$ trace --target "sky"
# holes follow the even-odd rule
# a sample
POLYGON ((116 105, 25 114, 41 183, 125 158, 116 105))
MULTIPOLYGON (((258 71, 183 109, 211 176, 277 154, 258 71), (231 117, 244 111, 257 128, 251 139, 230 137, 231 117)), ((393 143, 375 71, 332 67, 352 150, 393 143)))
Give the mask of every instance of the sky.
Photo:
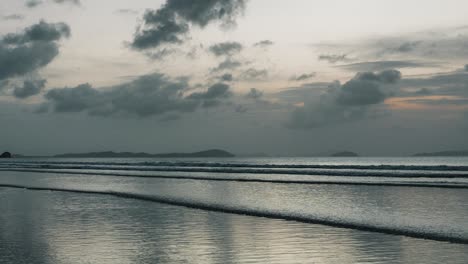
POLYGON ((370 156, 399 156, 422 152, 468 149, 468 2, 460 0, 348 0, 296 0, 282 1, 260 0, 1 0, 0 5, 0 151, 31 155, 48 155, 69 152, 114 151, 187 152, 218 148, 242 155, 258 153, 280 156, 328 155, 340 151, 351 151, 370 156))

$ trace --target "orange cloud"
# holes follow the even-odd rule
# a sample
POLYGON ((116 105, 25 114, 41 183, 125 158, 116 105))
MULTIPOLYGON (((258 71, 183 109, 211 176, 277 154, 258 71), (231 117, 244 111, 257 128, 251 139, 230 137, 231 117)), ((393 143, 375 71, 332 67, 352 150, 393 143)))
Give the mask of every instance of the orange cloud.
POLYGON ((468 99, 463 97, 457 96, 430 95, 430 96, 399 97, 386 99, 384 103, 391 109, 398 110, 468 110, 468 104, 464 105, 456 104, 456 101, 459 100, 468 99), (444 104, 437 104, 436 105, 437 101, 444 101, 444 104), (449 103, 453 100, 453 104, 449 103))

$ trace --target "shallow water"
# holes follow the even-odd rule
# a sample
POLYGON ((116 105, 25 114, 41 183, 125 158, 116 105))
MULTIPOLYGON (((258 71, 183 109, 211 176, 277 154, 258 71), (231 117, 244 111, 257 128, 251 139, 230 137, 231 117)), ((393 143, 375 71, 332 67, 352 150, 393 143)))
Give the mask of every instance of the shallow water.
POLYGON ((68 192, 34 191, 20 189, 0 188, 0 263, 56 264, 67 263, 110 263, 114 264, 133 263, 465 263, 468 258, 468 245, 456 244, 391 235, 282 220, 213 212, 132 199, 126 199, 105 195, 68 193, 68 192))
POLYGON ((204 181, 185 179, 139 178, 116 176, 102 176, 52 173, 2 172, 0 179, 0 186, 12 186, 50 190, 64 190, 97 193, 105 193, 134 198, 227 212, 279 218, 373 230, 384 232, 458 242, 468 243, 468 210, 462 210, 468 207, 468 189, 384 186, 314 184, 288 184, 261 182, 204 181))
POLYGON ((334 158, 202 159, 50 159, 16 159, 0 161, 0 187, 10 187, 3 190, 2 206, 8 214, 2 214, 1 230, 9 236, 1 241, 5 245, 3 251, 11 258, 20 255, 21 248, 33 247, 38 252, 40 247, 45 247, 47 263, 88 263, 76 260, 84 249, 97 252, 83 257, 90 263, 164 263, 310 263, 305 259, 313 259, 313 263, 467 263, 468 225, 468 158, 334 158), (26 237, 44 236, 62 243, 49 244, 50 240, 36 246, 36 239, 22 239, 26 237), (111 227, 110 234, 102 234, 92 225, 98 222, 101 228, 111 227), (75 218, 82 219, 82 213, 94 221, 85 221, 84 228, 75 218), (104 245, 102 251, 92 247, 96 243, 104 245), (162 249, 151 249, 141 240, 162 249), (59 217, 50 218, 48 214, 55 215, 58 207, 59 217), (38 226, 30 231, 29 226, 38 226), (21 221, 14 217, 25 217, 21 221), (27 227, 25 233, 20 229, 27 227))

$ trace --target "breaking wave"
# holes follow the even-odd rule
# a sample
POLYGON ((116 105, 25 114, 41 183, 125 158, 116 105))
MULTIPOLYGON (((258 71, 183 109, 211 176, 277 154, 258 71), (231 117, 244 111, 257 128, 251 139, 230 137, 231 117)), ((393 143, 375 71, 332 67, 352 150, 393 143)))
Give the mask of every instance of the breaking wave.
POLYGON ((332 218, 326 215, 306 215, 299 213, 284 212, 252 207, 246 207, 203 202, 182 198, 177 198, 117 191, 106 191, 90 190, 75 188, 63 188, 39 187, 23 185, 7 184, 0 184, 0 187, 15 188, 20 188, 32 190, 55 191, 111 195, 119 197, 144 200, 198 209, 254 216, 280 219, 340 227, 391 234, 408 236, 412 237, 457 243, 468 244, 468 238, 467 234, 454 231, 453 232, 423 227, 415 228, 411 226, 397 225, 390 225, 387 223, 382 223, 363 220, 359 221, 350 219, 344 219, 332 218))

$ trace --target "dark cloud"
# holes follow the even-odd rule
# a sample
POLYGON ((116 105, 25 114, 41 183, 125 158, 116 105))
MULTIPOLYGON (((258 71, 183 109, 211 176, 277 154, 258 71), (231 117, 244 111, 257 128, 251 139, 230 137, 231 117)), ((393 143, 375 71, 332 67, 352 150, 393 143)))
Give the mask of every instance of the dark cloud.
POLYGON ((383 102, 386 98, 385 93, 379 89, 379 84, 374 81, 365 80, 363 81, 355 79, 347 82, 339 89, 337 93, 336 102, 341 105, 351 105, 349 106, 358 105, 366 105, 377 104, 383 102))
POLYGON ((20 76, 34 71, 47 65, 58 55, 59 51, 57 45, 54 43, 34 43, 29 45, 23 44, 12 48, 0 43, 0 80, 3 79, 20 76))
POLYGON ((2 38, 2 42, 8 44, 24 44, 30 42, 39 42, 37 41, 48 42, 57 41, 62 38, 66 38, 70 37, 70 33, 71 31, 68 25, 64 23, 48 23, 44 21, 40 21, 39 23, 29 27, 24 30, 24 32, 18 33, 11 33, 6 35, 2 38))
POLYGON ((131 82, 107 88, 96 89, 88 84, 83 84, 73 88, 59 88, 48 91, 45 96, 48 102, 52 105, 55 112, 86 112, 91 115, 106 116, 132 115, 142 117, 156 115, 192 112, 201 107, 213 107, 220 104, 231 95, 229 86, 222 83, 218 83, 211 86, 204 92, 197 92, 187 95, 186 92, 191 89, 186 78, 171 79, 161 74, 144 75, 131 82))
POLYGON ((70 30, 66 24, 62 23, 51 24, 41 21, 40 23, 27 28, 23 32, 7 34, 0 39, 0 80, 21 76, 34 71, 47 65, 58 55, 59 51, 57 41, 70 35, 70 30))
POLYGON ((262 98, 264 93, 255 88, 251 88, 249 92, 246 94, 246 98, 257 100, 258 100, 262 98))
POLYGON ((202 28, 213 22, 221 22, 223 26, 230 26, 235 24, 235 18, 245 9, 245 0, 207 0, 203 1, 193 0, 167 0, 159 10, 147 10, 143 18, 143 24, 140 30, 137 31, 131 44, 133 48, 140 50, 151 48, 156 48, 164 44, 175 44, 183 42, 184 37, 189 33, 191 26, 196 26, 202 28))
POLYGON ((388 84, 394 84, 401 79, 401 73, 396 70, 388 70, 377 73, 367 72, 359 73, 351 80, 342 85, 335 93, 337 103, 343 105, 369 105, 381 103, 393 93, 393 91, 385 91, 383 85, 388 84))
POLYGON ((350 71, 380 71, 390 69, 408 68, 429 67, 434 67, 438 66, 437 64, 421 62, 409 61, 373 61, 369 62, 363 62, 344 65, 336 66, 350 71))
POLYGON ((2 17, 4 21, 5 20, 23 20, 24 18, 24 16, 20 14, 9 14, 11 15, 6 15, 2 17))
POLYGON ((13 94, 15 97, 23 99, 32 96, 39 94, 43 89, 45 87, 46 81, 47 80, 42 79, 40 80, 24 81, 22 86, 19 87, 15 87, 13 94))
POLYGON ((358 73, 355 78, 356 80, 363 81, 373 81, 385 83, 394 83, 400 80, 401 78, 401 74, 402 73, 397 70, 386 70, 378 73, 370 72, 366 72, 358 73))
POLYGON ((275 43, 270 40, 264 40, 259 42, 258 42, 253 45, 256 47, 261 47, 263 48, 268 47, 274 45, 274 44, 275 43))
POLYGON ((430 90, 431 93, 435 95, 445 95, 464 96, 468 96, 468 73, 461 71, 454 71, 456 72, 441 73, 432 75, 425 77, 418 77, 406 78, 402 80, 399 84, 402 90, 407 91, 405 90, 425 89, 430 90))
POLYGON ((293 76, 289 79, 292 81, 304 81, 315 77, 316 75, 316 73, 311 73, 307 74, 302 74, 298 76, 293 76))
POLYGON ((366 117, 376 115, 376 112, 372 112, 375 106, 381 103, 387 98, 393 95, 393 90, 387 86, 393 85, 401 78, 401 74, 395 70, 391 70, 378 73, 368 72, 358 74, 352 79, 342 85, 338 82, 331 84, 323 94, 317 99, 304 102, 304 106, 296 108, 293 112, 287 125, 288 127, 296 129, 305 129, 359 120, 366 117))
MULTIPOLYGON (((81 5, 81 1, 79 0, 52 0, 53 3, 59 4, 63 4, 68 3, 76 5, 81 5)), ((43 1, 39 0, 29 0, 24 4, 29 8, 34 8, 44 3, 43 1)))
POLYGON ((464 72, 450 72, 446 73, 442 73, 425 76, 418 77, 406 78, 401 82, 402 87, 409 88, 437 88, 446 90, 449 88, 460 87, 466 87, 468 83, 468 73, 464 72))
POLYGON ((45 98, 53 103, 55 112, 79 112, 91 107, 99 105, 102 100, 101 95, 99 91, 94 89, 90 84, 82 84, 78 86, 73 88, 53 89, 46 93, 45 98))
POLYGON ((211 107, 218 106, 222 101, 219 99, 224 99, 228 98, 232 95, 230 91, 229 92, 230 87, 229 85, 222 83, 217 83, 211 86, 210 86, 206 92, 198 92, 190 94, 187 98, 190 100, 193 100, 201 102, 201 106, 204 107, 211 107))
POLYGON ((247 81, 254 81, 265 80, 268 76, 268 71, 265 69, 260 69, 250 68, 241 73, 242 74, 238 77, 241 79, 247 81))
POLYGON ((42 4, 43 2, 39 0, 30 0, 26 1, 25 5, 29 8, 34 8, 42 4))
POLYGON ((216 56, 230 56, 239 53, 243 48, 242 44, 238 42, 223 42, 221 43, 215 44, 209 47, 209 51, 215 55, 216 56))
POLYGON ((432 91, 426 88, 422 88, 414 92, 414 95, 423 95, 421 96, 431 95, 432 93, 432 91))
POLYGON ((468 65, 467 63, 464 67, 465 71, 468 71, 468 65))
POLYGON ((330 63, 347 62, 348 62, 352 59, 349 59, 347 54, 321 54, 323 55, 319 55, 318 59, 326 61, 330 63))
POLYGON ((407 41, 409 42, 404 42, 395 47, 394 49, 390 48, 389 52, 390 51, 402 53, 408 53, 413 51, 418 47, 421 42, 422 41, 407 41))
POLYGON ((212 69, 211 70, 212 73, 219 72, 226 70, 231 70, 242 66, 243 64, 242 62, 228 58, 222 62, 216 67, 212 69))
POLYGON ((219 77, 220 80, 224 81, 229 82, 233 81, 233 75, 228 73, 227 73, 219 77))

